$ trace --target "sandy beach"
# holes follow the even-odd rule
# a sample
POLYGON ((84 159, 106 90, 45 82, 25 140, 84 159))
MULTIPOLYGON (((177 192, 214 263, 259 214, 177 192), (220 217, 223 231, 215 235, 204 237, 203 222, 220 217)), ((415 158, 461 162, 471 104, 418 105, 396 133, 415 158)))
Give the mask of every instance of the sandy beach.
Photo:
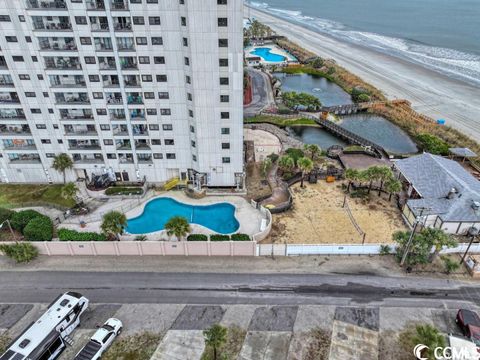
POLYGON ((455 128, 476 140, 480 142, 480 88, 451 78, 413 63, 366 48, 340 41, 331 37, 321 34, 254 9, 247 9, 246 13, 269 26, 280 35, 286 36, 306 49, 322 57, 334 59, 337 63, 383 91, 386 96, 391 99, 408 99, 412 104, 413 108, 419 112, 436 119, 446 119, 447 125, 455 128))

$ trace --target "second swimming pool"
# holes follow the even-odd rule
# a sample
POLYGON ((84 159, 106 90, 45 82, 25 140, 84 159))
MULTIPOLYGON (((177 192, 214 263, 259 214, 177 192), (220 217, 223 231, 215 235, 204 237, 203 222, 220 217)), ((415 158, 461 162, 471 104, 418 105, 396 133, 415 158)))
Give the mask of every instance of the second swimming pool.
POLYGON ((172 216, 180 216, 184 217, 191 223, 201 225, 211 230, 221 234, 227 234, 236 232, 240 225, 235 216, 235 208, 232 204, 226 203, 218 203, 210 205, 198 206, 191 205, 179 202, 171 198, 163 197, 151 200, 145 206, 143 212, 140 216, 130 219, 128 219, 126 231, 131 234, 146 234, 163 230, 166 223, 172 216))

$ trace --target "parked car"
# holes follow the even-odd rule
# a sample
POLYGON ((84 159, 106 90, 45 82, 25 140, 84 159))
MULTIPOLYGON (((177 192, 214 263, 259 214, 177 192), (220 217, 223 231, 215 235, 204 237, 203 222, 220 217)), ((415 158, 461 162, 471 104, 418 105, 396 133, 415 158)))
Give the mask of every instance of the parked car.
POLYGON ((477 346, 480 346, 480 318, 477 313, 470 310, 464 309, 460 309, 457 314, 456 318, 456 322, 463 333, 466 337, 475 342, 477 346))
POLYGON ((114 318, 110 318, 96 331, 89 341, 80 351, 75 357, 74 360, 96 360, 100 359, 102 355, 108 348, 112 343, 117 336, 121 333, 123 325, 121 321, 114 318))

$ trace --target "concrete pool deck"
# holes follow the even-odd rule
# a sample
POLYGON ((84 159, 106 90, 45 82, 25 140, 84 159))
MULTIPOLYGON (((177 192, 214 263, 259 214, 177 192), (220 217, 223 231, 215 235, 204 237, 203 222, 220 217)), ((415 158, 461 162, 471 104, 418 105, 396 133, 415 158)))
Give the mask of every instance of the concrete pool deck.
MULTIPOLYGON (((236 207, 235 216, 240 224, 240 226, 237 232, 252 235, 256 234, 260 232, 262 220, 265 218, 260 211, 254 208, 248 201, 241 197, 237 196, 210 196, 200 199, 191 199, 182 191, 168 191, 145 201, 144 203, 125 213, 127 219, 131 219, 141 215, 146 204, 154 199, 163 197, 171 198, 180 202, 191 205, 199 206, 225 202, 231 204, 236 207)), ((62 224, 59 228, 66 228, 84 232, 101 232, 100 226, 101 221, 87 223, 85 228, 81 228, 79 224, 62 224)), ((205 234, 214 234, 217 233, 203 226, 191 223, 192 233, 205 234)), ((164 230, 145 234, 149 240, 167 240, 168 238, 164 230)), ((133 240, 139 234, 123 234, 121 240, 133 240)))

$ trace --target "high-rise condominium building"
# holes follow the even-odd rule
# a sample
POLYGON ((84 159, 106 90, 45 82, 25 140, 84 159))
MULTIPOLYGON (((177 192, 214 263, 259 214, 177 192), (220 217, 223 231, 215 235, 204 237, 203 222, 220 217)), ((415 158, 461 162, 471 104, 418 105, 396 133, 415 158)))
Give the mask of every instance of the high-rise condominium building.
POLYGON ((146 178, 148 182, 162 182, 175 177, 194 180, 196 184, 212 186, 235 186, 243 180, 243 147, 242 124, 243 111, 242 0, 0 0, 0 182, 62 182, 62 174, 52 169, 53 158, 60 153, 68 153, 74 162, 73 170, 66 173, 69 181, 109 172, 120 181, 135 181, 146 178))

